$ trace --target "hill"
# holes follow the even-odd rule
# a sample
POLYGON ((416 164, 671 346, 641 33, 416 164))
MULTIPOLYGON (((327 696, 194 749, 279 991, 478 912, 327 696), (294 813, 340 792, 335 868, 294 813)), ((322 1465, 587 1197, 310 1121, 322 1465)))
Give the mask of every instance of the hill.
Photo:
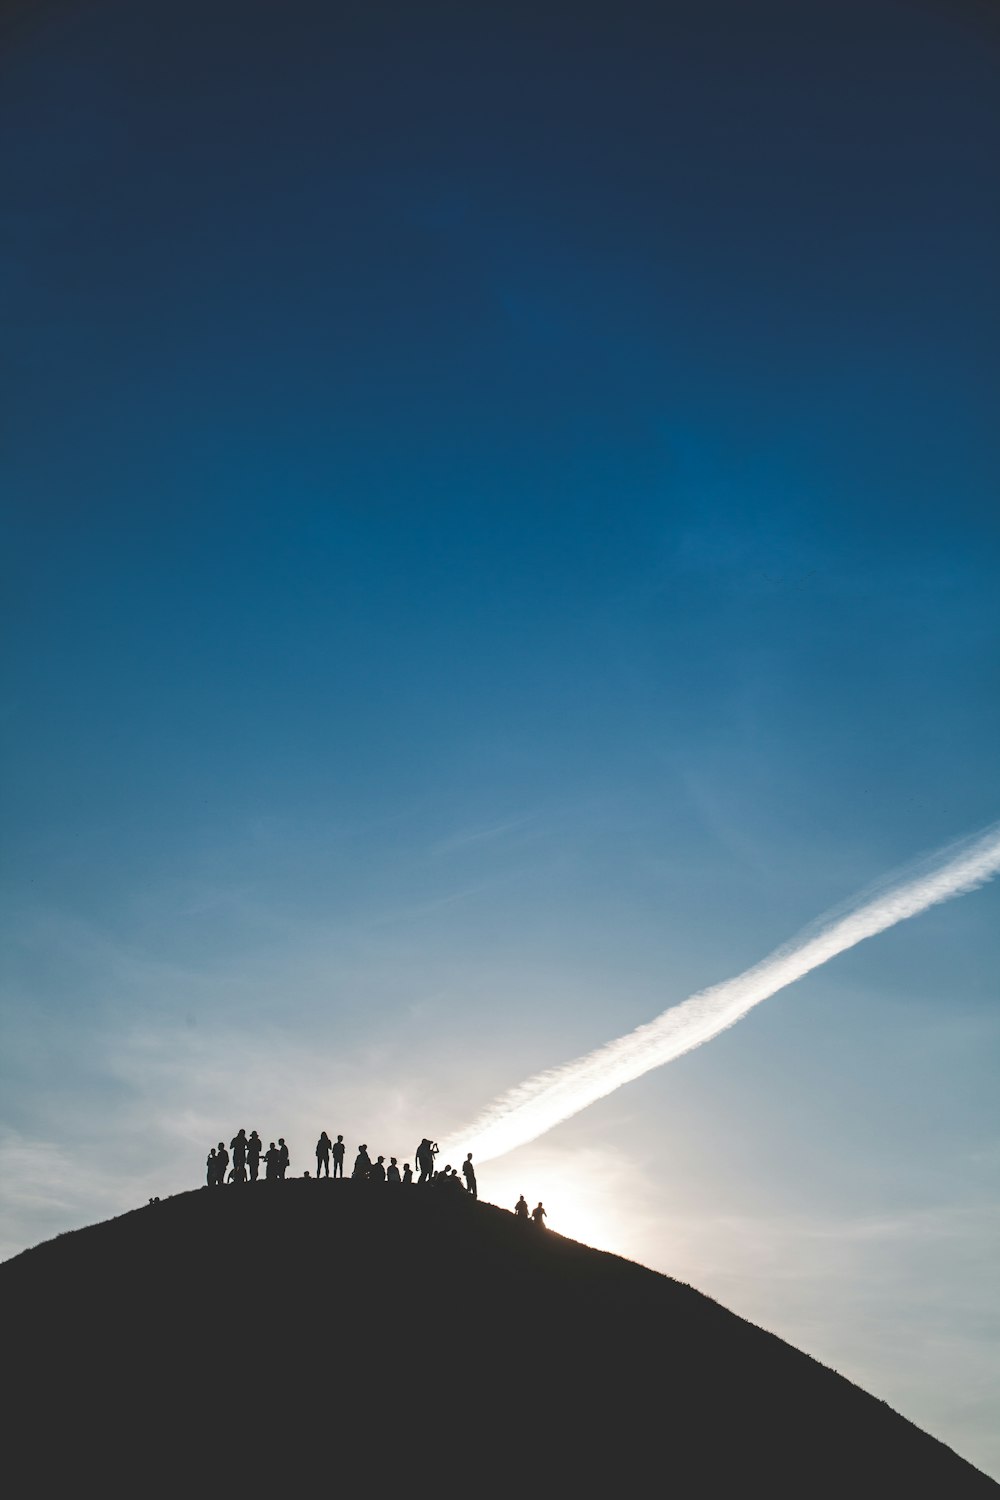
POLYGON ((369 1494, 601 1494, 652 1488, 681 1497, 731 1496, 751 1490, 773 1497, 997 1497, 1000 1487, 865 1391, 692 1289, 635 1264, 521 1223, 503 1210, 444 1192, 300 1180, 219 1191, 196 1190, 45 1243, 0 1266, 6 1361, 15 1385, 6 1401, 5 1471, 31 1478, 15 1491, 44 1494, 87 1486, 107 1495, 298 1495, 347 1487, 369 1494))

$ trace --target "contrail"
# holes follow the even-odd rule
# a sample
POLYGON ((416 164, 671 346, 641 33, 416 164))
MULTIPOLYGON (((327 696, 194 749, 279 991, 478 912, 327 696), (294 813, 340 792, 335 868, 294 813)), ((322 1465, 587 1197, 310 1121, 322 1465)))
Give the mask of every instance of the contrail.
POLYGON ((538 1074, 498 1097, 471 1125, 442 1143, 442 1161, 471 1149, 479 1161, 491 1160, 535 1139, 623 1085, 701 1045, 733 1025, 759 1003, 851 947, 939 903, 977 888, 1000 872, 1000 822, 978 834, 951 845, 863 893, 850 904, 824 916, 796 938, 738 976, 698 992, 660 1014, 657 1018, 577 1059, 538 1074))

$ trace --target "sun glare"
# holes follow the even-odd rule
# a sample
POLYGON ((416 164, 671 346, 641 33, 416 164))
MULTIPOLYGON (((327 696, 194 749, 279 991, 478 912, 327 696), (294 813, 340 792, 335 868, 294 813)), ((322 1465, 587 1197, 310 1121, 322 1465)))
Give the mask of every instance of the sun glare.
POLYGON ((483 1198, 504 1208, 512 1209, 522 1191, 531 1209, 540 1201, 545 1205, 547 1229, 594 1247, 627 1255, 626 1240, 609 1183, 593 1170, 595 1164, 584 1159, 578 1162, 562 1153, 546 1158, 518 1164, 503 1159, 483 1165, 481 1173, 481 1194, 483 1198))

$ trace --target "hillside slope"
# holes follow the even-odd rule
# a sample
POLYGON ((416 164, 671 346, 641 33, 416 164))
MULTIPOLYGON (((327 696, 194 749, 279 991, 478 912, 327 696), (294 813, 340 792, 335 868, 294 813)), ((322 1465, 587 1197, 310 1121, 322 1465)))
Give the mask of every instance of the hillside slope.
POLYGON ((104 1495, 241 1494, 295 1495, 347 1486, 371 1493, 615 1493, 626 1488, 708 1498, 753 1490, 774 1497, 837 1496, 996 1497, 1000 1488, 941 1444, 835 1373, 685 1286, 635 1264, 520 1223, 500 1209, 438 1191, 300 1181, 184 1194, 45 1243, 0 1266, 0 1303, 14 1388, 7 1402, 6 1468, 31 1476, 31 1493, 94 1483, 104 1495))

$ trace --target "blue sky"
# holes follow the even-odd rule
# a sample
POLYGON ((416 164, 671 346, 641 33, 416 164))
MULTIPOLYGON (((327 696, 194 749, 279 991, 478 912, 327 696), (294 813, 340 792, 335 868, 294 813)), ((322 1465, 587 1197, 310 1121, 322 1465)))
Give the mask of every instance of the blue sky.
MULTIPOLYGON (((998 817, 998 355, 995 39, 977 6, 916 3, 607 5, 567 26, 563 7, 93 4, 40 9, 9 32, 4 49, 2 475, 4 514, 4 1252, 199 1180, 207 1144, 244 1126, 288 1138, 301 1168, 321 1127, 405 1157, 425 1132, 443 1137, 520 1078, 576 1055, 745 966, 889 869, 998 817)), ((990 1412, 998 1381, 997 892, 987 888, 865 944, 765 1004, 737 1028, 481 1173, 485 1197, 544 1196, 552 1223, 682 1277, 836 1367, 999 1476, 990 1412)))

